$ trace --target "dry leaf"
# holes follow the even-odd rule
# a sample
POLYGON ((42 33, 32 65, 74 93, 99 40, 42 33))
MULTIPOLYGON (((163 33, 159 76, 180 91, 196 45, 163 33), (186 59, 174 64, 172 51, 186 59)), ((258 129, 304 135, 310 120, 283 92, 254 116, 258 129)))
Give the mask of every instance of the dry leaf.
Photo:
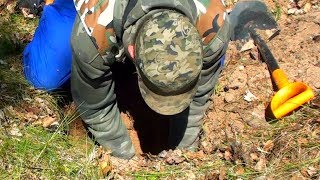
POLYGON ((159 172, 164 170, 164 168, 162 166, 160 160, 158 163, 157 161, 153 167, 155 170, 159 172))
POLYGON ((195 159, 203 159, 205 155, 203 151, 201 150, 197 152, 187 152, 186 154, 187 158, 192 160, 195 159))
POLYGON ((317 134, 320 134, 320 129, 316 129, 316 130, 312 132, 311 136, 313 137, 311 138, 318 138, 319 135, 317 134))
POLYGON ((269 152, 273 149, 274 145, 273 141, 271 140, 269 140, 265 143, 264 144, 263 150, 267 152, 269 152))
POLYGON ((14 126, 10 129, 9 134, 13 136, 22 136, 22 134, 18 128, 15 126, 17 125, 14 126))
POLYGON ((230 151, 226 151, 225 150, 224 155, 225 160, 231 160, 232 159, 232 155, 230 151))
POLYGON ((203 150, 207 153, 211 153, 213 150, 213 144, 208 142, 209 141, 202 141, 201 144, 203 150))
POLYGON ((255 153, 250 153, 250 156, 253 161, 258 161, 259 159, 258 155, 255 153))
POLYGON ((24 107, 27 112, 31 112, 35 114, 37 114, 41 112, 41 109, 39 108, 27 106, 24 107))
POLYGON ((257 171, 261 171, 265 169, 266 167, 266 162, 267 164, 265 157, 263 156, 261 156, 259 160, 255 166, 255 168, 257 171))
POLYGON ((39 119, 39 117, 32 112, 28 112, 28 113, 22 115, 24 115, 24 119, 28 121, 29 122, 33 122, 39 119))
POLYGON ((240 166, 241 167, 237 167, 235 172, 236 174, 236 175, 240 176, 238 175, 243 175, 245 172, 244 168, 240 166))
POLYGON ((186 158, 182 156, 182 151, 178 149, 179 150, 169 151, 168 150, 167 159, 166 157, 166 162, 171 165, 174 164, 178 164, 182 163, 185 159, 186 158))
POLYGON ((302 175, 301 173, 296 173, 291 176, 290 180, 301 180, 305 179, 302 175))
POLYGON ((219 171, 220 172, 219 176, 219 180, 222 180, 227 179, 226 176, 226 169, 223 167, 221 167, 219 171))
POLYGON ((10 14, 14 13, 15 11, 16 3, 18 2, 12 1, 8 1, 6 5, 6 8, 10 14))
POLYGON ((316 175, 317 171, 317 169, 313 167, 308 167, 307 172, 311 178, 312 177, 315 175, 316 175))
POLYGON ((112 168, 112 163, 111 163, 109 155, 106 153, 102 156, 104 156, 100 162, 99 164, 102 175, 105 176, 109 174, 111 172, 112 168))
POLYGON ((218 170, 213 170, 215 171, 209 172, 205 175, 204 180, 215 180, 219 179, 219 174, 220 174, 218 170))
POLYGON ((299 145, 303 145, 308 143, 308 140, 305 138, 299 137, 297 141, 298 141, 299 145))
POLYGON ((0 5, 2 5, 6 3, 8 1, 6 0, 0 0, 0 5))
POLYGON ((305 167, 301 169, 300 172, 304 177, 309 177, 309 175, 307 171, 308 169, 305 167))
POLYGON ((187 171, 185 174, 187 178, 188 177, 189 180, 195 180, 196 178, 195 174, 191 171, 187 171))
POLYGON ((42 126, 46 128, 53 124, 57 119, 55 117, 47 116, 49 117, 45 117, 42 121, 42 126))
POLYGON ((216 155, 218 155, 218 157, 222 158, 220 159, 224 158, 224 154, 221 152, 220 152, 216 155))

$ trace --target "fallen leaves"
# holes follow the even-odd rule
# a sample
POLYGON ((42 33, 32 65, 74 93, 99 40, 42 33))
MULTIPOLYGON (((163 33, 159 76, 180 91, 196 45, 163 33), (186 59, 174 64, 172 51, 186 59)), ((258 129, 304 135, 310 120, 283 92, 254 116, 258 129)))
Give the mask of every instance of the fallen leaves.
POLYGON ((185 161, 187 159, 183 156, 182 155, 182 151, 180 150, 173 150, 175 151, 169 150, 166 155, 165 158, 165 162, 166 162, 171 165, 175 164, 179 164, 185 161))
POLYGON ((265 144, 264 142, 263 150, 267 152, 271 152, 272 148, 273 150, 274 144, 272 140, 268 140, 265 144))
POLYGON ((315 167, 309 166, 311 167, 305 167, 300 170, 300 173, 305 177, 312 178, 316 176, 317 174, 317 169, 315 167))
POLYGON ((250 153, 250 157, 253 162, 256 161, 260 160, 259 159, 259 155, 258 157, 257 153, 250 153))
POLYGON ((267 161, 264 155, 260 156, 259 160, 254 167, 255 170, 259 171, 263 171, 266 167, 267 161))
POLYGON ((301 145, 305 145, 309 142, 307 138, 299 137, 297 140, 298 143, 301 147, 301 145))
POLYGON ((57 118, 56 117, 48 116, 42 119, 42 125, 44 128, 48 128, 50 126, 54 123, 57 122, 57 118))
POLYGON ((232 160, 232 153, 231 152, 227 150, 227 151, 224 152, 224 156, 223 156, 225 160, 230 161, 232 160))
POLYGON ((185 171, 186 178, 187 176, 189 180, 193 180, 197 179, 195 174, 191 171, 187 171, 186 173, 185 171))
POLYGON ((308 167, 307 172, 310 177, 312 177, 317 174, 317 169, 313 167, 308 167))
POLYGON ((19 128, 18 128, 16 124, 12 125, 12 126, 9 131, 9 133, 8 131, 9 135, 14 136, 18 136, 18 137, 22 136, 22 133, 21 133, 19 128))
POLYGON ((245 173, 245 169, 243 167, 239 166, 235 168, 235 174, 238 176, 243 175, 245 173))
POLYGON ((201 160, 205 158, 205 155, 203 151, 201 149, 200 151, 194 152, 186 152, 186 154, 185 154, 187 158, 191 160, 195 160, 196 159, 201 160))
POLYGON ((6 7, 6 8, 10 14, 14 13, 15 11, 16 3, 18 2, 11 0, 7 2, 6 7))
POLYGON ((101 159, 99 165, 102 175, 103 176, 107 176, 112 170, 112 163, 111 163, 109 154, 105 153, 101 159))

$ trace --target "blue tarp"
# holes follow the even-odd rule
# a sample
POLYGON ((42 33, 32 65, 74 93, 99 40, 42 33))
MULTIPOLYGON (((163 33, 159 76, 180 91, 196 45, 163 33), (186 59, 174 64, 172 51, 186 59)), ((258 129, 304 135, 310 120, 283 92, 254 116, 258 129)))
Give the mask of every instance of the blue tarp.
POLYGON ((73 25, 76 14, 76 11, 72 0, 56 0, 52 5, 45 6, 33 39, 27 46, 24 51, 23 55, 24 73, 27 80, 36 88, 43 89, 49 91, 57 89, 69 83, 71 69, 72 55, 70 40, 73 25))

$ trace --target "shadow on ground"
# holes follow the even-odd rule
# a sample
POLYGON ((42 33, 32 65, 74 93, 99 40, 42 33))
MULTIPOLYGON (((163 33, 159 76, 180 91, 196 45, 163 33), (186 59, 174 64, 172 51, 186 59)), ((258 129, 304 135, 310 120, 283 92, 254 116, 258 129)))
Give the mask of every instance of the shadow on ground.
POLYGON ((168 150, 168 142, 167 144, 169 129, 169 121, 165 118, 166 117, 156 113, 147 106, 144 101, 140 94, 137 82, 137 75, 133 63, 127 61, 124 63, 115 63, 113 69, 113 73, 116 84, 115 90, 116 92, 118 104, 120 111, 125 113, 132 117, 134 121, 134 127, 138 134, 141 146, 142 151, 145 153, 157 154, 163 150, 168 150))

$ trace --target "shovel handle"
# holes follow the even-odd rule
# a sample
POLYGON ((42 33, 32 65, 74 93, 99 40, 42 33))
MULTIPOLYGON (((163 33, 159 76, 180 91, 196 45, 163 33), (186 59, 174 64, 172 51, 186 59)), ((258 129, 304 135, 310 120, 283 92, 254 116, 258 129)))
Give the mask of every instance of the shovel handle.
POLYGON ((283 70, 279 69, 277 69, 272 72, 272 77, 274 81, 278 88, 279 89, 281 89, 289 84, 289 81, 286 75, 283 70))
POLYGON ((251 36, 258 48, 261 53, 260 54, 267 65, 270 72, 271 72, 272 76, 273 79, 279 90, 280 89, 284 87, 289 84, 289 81, 286 75, 283 70, 281 70, 278 64, 270 50, 265 41, 257 34, 255 30, 251 28, 250 31, 249 30, 251 36))

